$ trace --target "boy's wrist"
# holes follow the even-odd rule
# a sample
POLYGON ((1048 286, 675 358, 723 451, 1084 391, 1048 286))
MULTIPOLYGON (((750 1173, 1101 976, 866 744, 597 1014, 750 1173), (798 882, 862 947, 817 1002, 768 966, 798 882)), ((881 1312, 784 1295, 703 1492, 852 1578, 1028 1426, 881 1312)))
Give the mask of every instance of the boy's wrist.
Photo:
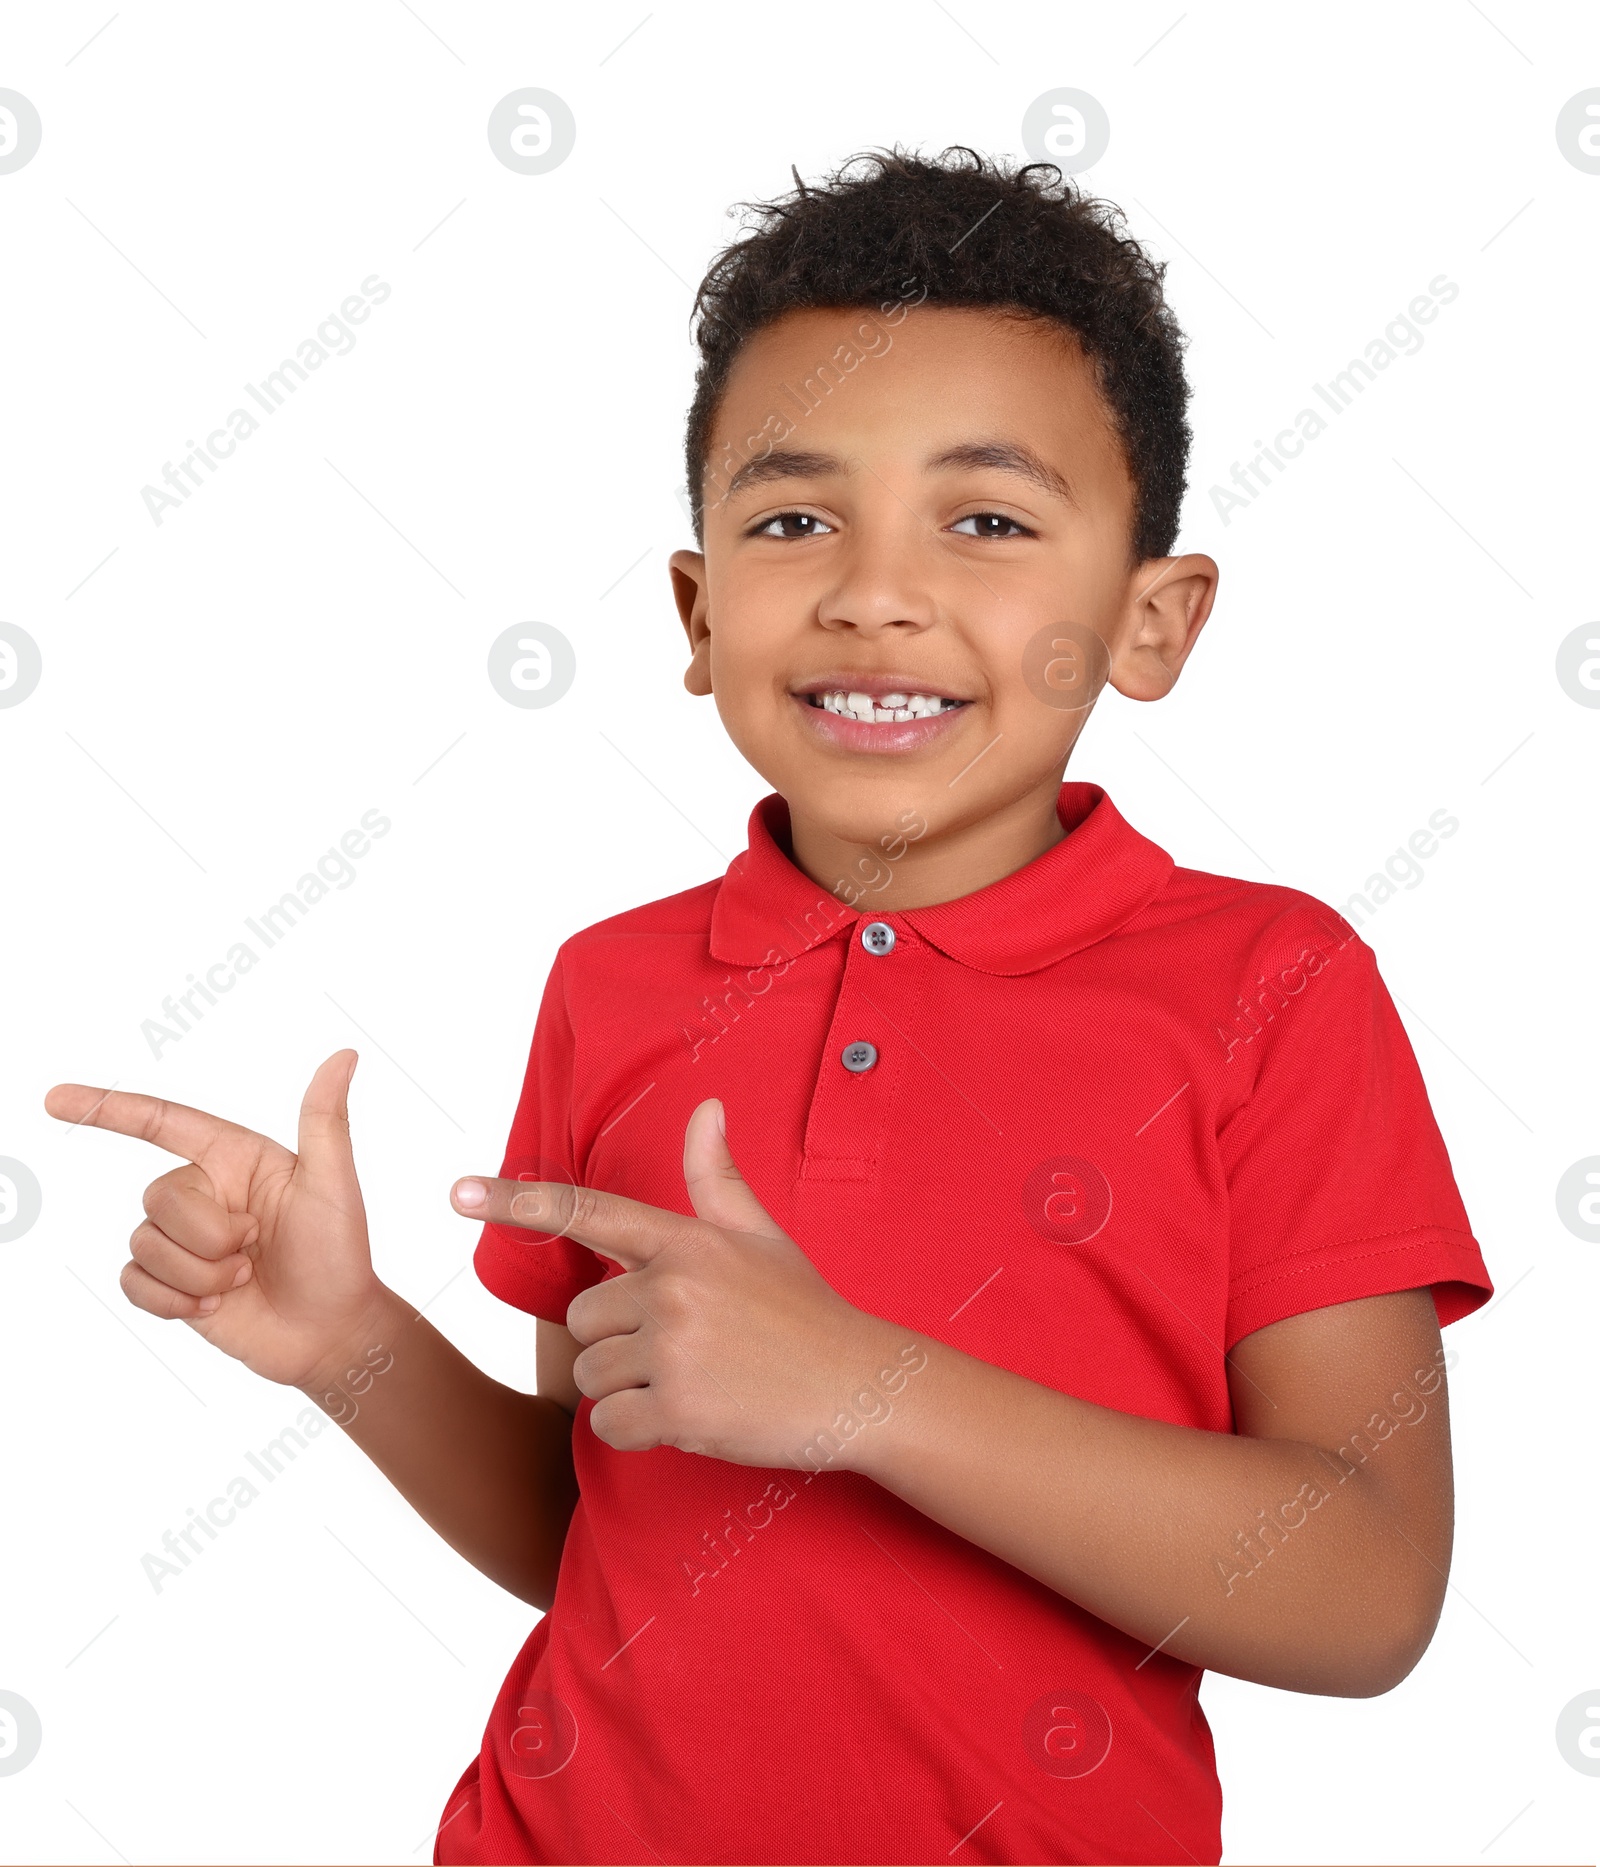
POLYGON ((882 1482, 893 1466, 898 1441, 906 1431, 908 1407, 917 1397, 918 1375, 929 1365, 930 1351, 942 1346, 914 1330, 875 1315, 865 1316, 857 1365, 859 1381, 833 1423, 833 1432, 844 1442, 833 1447, 825 1463, 882 1482))
POLYGON ((374 1380, 392 1365, 395 1346, 402 1332, 417 1316, 412 1306, 388 1287, 378 1283, 369 1306, 305 1378, 294 1385, 339 1424, 354 1418, 361 1397, 369 1390, 374 1380))

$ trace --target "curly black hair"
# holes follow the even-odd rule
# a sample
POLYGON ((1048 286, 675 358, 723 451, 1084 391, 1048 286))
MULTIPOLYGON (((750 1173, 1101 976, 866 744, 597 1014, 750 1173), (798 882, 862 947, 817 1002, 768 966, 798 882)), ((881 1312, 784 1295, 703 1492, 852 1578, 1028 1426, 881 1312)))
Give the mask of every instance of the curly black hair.
POLYGON ((686 430, 686 474, 696 539, 703 540, 703 485, 713 420, 735 358, 752 333, 795 308, 871 308, 925 289, 925 303, 1032 314, 1071 328, 1091 360, 1123 445, 1136 495, 1131 544, 1134 561, 1169 555, 1176 535, 1191 437, 1186 415, 1189 390, 1181 359, 1186 340, 1163 296, 1164 263, 1152 259, 1126 231, 1119 208, 1084 194, 1051 163, 1013 164, 956 144, 934 161, 897 148, 851 156, 821 187, 804 185, 770 202, 740 204, 756 221, 714 258, 699 288, 691 316, 701 358, 686 430))

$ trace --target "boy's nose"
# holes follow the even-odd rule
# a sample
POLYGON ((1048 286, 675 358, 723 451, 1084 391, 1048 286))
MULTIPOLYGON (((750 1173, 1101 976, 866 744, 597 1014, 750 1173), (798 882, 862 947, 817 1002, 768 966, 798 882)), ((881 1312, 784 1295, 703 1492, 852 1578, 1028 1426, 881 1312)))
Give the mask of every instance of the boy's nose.
POLYGON ((929 556, 949 555, 932 529, 915 521, 914 533, 901 526, 893 538, 857 540, 837 579, 818 604, 818 621, 825 627, 874 635, 892 629, 907 632, 930 628, 939 620, 942 606, 938 590, 939 574, 944 568, 929 556))

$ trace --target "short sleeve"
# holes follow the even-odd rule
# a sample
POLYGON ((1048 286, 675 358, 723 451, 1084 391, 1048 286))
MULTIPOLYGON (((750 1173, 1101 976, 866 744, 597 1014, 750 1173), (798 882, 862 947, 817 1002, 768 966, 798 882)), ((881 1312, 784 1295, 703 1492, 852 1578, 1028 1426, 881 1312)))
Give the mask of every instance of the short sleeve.
MULTIPOLYGON (((573 1161, 570 1114, 572 1095, 574 1043, 558 953, 543 991, 524 1080, 500 1172, 501 1178, 578 1183, 573 1161)), ((564 1324, 568 1305, 579 1291, 600 1280, 607 1267, 592 1251, 570 1239, 491 1222, 484 1225, 474 1255, 474 1269, 487 1288, 507 1303, 546 1320, 564 1324)))
POLYGON ((1242 996, 1227 1068, 1253 1068, 1250 1090, 1222 1122, 1217 1138, 1228 1188, 1230 1262, 1226 1349, 1253 1331, 1289 1316, 1370 1295, 1430 1286, 1441 1327, 1479 1308, 1493 1294, 1411 1046, 1369 947, 1332 910, 1318 905, 1283 918, 1255 957, 1254 980, 1242 996))

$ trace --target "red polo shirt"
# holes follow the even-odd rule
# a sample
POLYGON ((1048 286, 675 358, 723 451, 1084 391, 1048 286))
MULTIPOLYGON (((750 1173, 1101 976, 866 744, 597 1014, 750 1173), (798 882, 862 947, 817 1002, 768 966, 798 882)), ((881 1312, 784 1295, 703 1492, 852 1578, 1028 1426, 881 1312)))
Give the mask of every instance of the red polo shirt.
MULTIPOLYGON (((731 1148, 753 1190, 836 1290, 858 1307, 1098 1405, 1219 1432, 1233 1428, 1223 1356, 1249 1331, 1318 1306, 1427 1284, 1444 1325, 1492 1294, 1409 1043, 1366 945, 1331 908, 1297 891, 1178 868, 1091 784, 1065 783, 1057 805, 1067 836, 1024 868, 975 894, 933 907, 880 913, 831 900, 787 857, 787 806, 770 795, 751 814, 748 847, 720 879, 596 924, 564 943, 548 979, 502 1174, 567 1178, 689 1214, 681 1166, 685 1120, 703 1097, 724 1099, 731 1148)), ((1221 1797, 1196 1666, 1156 1653, 852 1471, 751 1468, 670 1449, 618 1453, 591 1433, 584 1398, 572 1433, 580 1496, 565 1543, 555 1600, 520 1652, 442 1820, 436 1861, 603 1863, 1217 1862, 1221 1797)), ((530 1314, 561 1322, 577 1291, 621 1268, 571 1241, 488 1225, 474 1262, 488 1288, 530 1314)))

